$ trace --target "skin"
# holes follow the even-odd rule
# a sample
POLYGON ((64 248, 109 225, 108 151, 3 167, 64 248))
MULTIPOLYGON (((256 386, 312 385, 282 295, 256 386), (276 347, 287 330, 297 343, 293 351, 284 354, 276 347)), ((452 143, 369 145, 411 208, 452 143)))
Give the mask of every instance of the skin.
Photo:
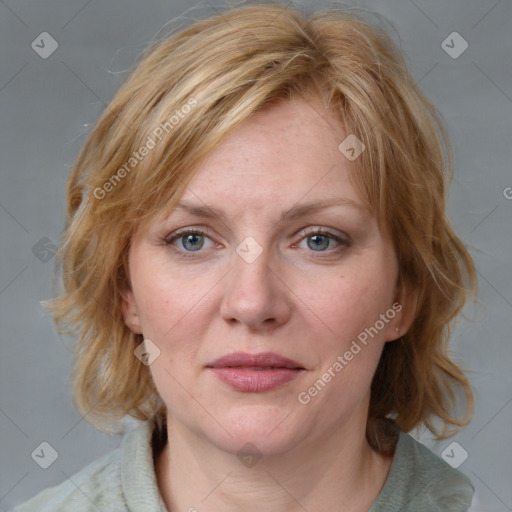
POLYGON ((130 290, 126 290, 123 313, 128 328, 152 340, 161 352, 150 368, 154 382, 168 409, 168 443, 155 462, 158 483, 168 510, 249 511, 341 510, 367 511, 383 486, 393 460, 372 450, 365 439, 370 384, 384 345, 404 334, 412 321, 415 307, 411 292, 397 285, 398 265, 391 241, 379 228, 376 220, 364 207, 349 179, 350 163, 337 148, 347 135, 336 115, 325 109, 319 98, 291 99, 268 107, 239 125, 207 159, 189 184, 181 201, 221 209, 225 217, 202 218, 176 208, 167 218, 140 229, 133 235, 129 256, 130 290), (217 358, 236 351, 252 353, 271 351, 299 362, 305 369, 298 377, 280 387, 260 393, 246 393, 230 388, 205 366, 217 358), (350 346, 356 336, 377 321, 397 301, 403 307, 306 406, 298 402, 299 392, 307 391, 350 346), (279 223, 281 213, 297 205, 328 199, 343 199, 344 203, 279 223), (192 240, 203 248, 193 252, 180 236, 167 243, 181 227, 208 230, 207 235, 192 240), (253 467, 244 466, 235 453, 250 441, 263 457, 253 467), (235 250, 250 235, 263 251, 249 264, 235 250), (342 240, 310 234, 318 230, 328 231, 342 240))

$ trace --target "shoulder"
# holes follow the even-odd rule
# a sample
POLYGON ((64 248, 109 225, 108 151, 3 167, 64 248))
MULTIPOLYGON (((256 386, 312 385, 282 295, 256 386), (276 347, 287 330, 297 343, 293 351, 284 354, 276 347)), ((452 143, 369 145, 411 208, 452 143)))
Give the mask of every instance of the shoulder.
POLYGON ((418 505, 422 503, 428 506, 428 510, 451 511, 457 511, 466 512, 470 506, 474 490, 473 486, 469 478, 459 470, 452 467, 422 444, 414 439, 410 435, 402 433, 403 440, 407 450, 405 454, 405 464, 414 469, 416 498, 418 505))
POLYGON ((14 508, 13 512, 78 512, 96 509, 107 511, 112 510, 108 505, 113 502, 122 502, 122 495, 120 482, 121 466, 121 454, 119 448, 108 453, 90 464, 75 474, 66 478, 62 483, 44 490, 25 503, 14 508))
POLYGON ((474 488, 469 478, 460 471, 453 468, 422 444, 404 432, 400 432, 398 443, 394 458, 388 478, 377 500, 371 508, 371 512, 383 512, 399 510, 403 512, 447 512, 465 512, 469 509, 472 499, 474 488))
POLYGON ((14 508, 13 512, 88 512, 92 510, 100 510, 104 512, 126 512, 130 510, 151 511, 163 510, 154 471, 152 449, 152 438, 154 426, 151 422, 147 422, 132 432, 124 436, 120 447, 104 455, 58 485, 44 490, 25 503, 14 508))

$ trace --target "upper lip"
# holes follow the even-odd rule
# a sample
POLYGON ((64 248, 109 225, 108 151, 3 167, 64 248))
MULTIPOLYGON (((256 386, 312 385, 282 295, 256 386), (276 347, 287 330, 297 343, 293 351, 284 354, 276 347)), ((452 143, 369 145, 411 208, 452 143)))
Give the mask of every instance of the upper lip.
POLYGON ((236 352, 223 356, 208 364, 207 367, 214 368, 237 367, 268 367, 281 368, 304 369, 299 363, 275 353, 269 352, 264 352, 256 354, 252 354, 240 352, 236 352))

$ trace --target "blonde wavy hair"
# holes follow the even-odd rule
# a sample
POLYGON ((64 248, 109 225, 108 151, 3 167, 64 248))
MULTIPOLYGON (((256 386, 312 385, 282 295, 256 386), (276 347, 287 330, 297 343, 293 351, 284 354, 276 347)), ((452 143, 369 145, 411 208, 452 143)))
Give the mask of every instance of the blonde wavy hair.
POLYGON ((129 286, 127 258, 131 235, 139 225, 171 211, 203 160, 238 124, 273 101, 313 93, 322 98, 328 108, 338 113, 348 134, 354 134, 367 148, 352 165, 351 178, 365 203, 392 238, 399 263, 399 279, 412 285, 417 294, 417 311, 410 330, 396 342, 386 344, 372 383, 367 430, 368 441, 377 449, 385 450, 377 427, 388 417, 404 432, 423 424, 441 439, 469 421, 474 405, 469 381, 449 356, 447 345, 453 323, 477 282, 472 258, 451 227, 445 213, 447 187, 452 173, 452 151, 440 114, 420 90, 408 72, 401 50, 380 22, 370 21, 367 11, 351 8, 332 8, 307 16, 298 8, 269 3, 262 5, 243 5, 195 22, 175 33, 154 41, 99 119, 76 159, 67 187, 67 225, 59 254, 64 292, 49 303, 59 332, 76 332, 78 337, 73 375, 73 398, 78 409, 96 427, 107 431, 126 414, 141 420, 162 419, 166 409, 156 390, 149 369, 133 355, 142 338, 126 328, 121 311, 123 292, 129 286), (457 387, 465 396, 465 417, 459 418, 454 414, 457 387))

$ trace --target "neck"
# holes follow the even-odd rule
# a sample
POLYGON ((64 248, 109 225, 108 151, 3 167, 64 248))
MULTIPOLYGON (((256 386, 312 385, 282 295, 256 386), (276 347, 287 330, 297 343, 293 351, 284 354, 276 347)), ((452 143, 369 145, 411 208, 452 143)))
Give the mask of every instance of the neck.
POLYGON ((189 430, 182 424, 167 417, 168 442, 156 460, 156 472, 162 496, 169 511, 184 510, 192 512, 205 509, 226 512, 242 510, 249 512, 269 509, 276 512, 314 510, 318 511, 339 510, 342 503, 344 511, 367 511, 378 495, 386 479, 393 457, 381 455, 370 448, 365 436, 365 422, 356 420, 319 439, 305 440, 292 450, 278 455, 267 455, 248 468, 234 455, 220 449, 204 438, 189 430))

